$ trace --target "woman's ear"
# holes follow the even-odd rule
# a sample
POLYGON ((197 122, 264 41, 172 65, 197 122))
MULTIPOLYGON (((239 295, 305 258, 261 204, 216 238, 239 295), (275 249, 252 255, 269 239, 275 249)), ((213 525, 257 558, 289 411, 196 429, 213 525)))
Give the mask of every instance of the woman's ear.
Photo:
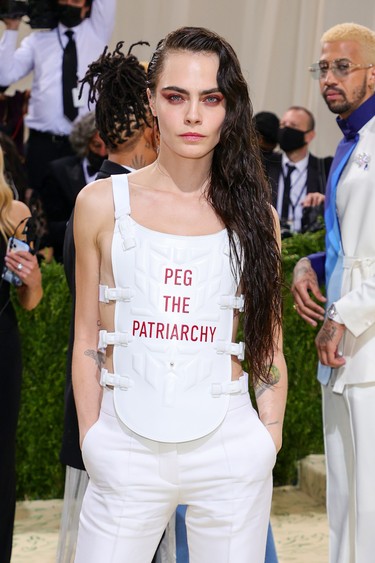
POLYGON ((152 94, 150 89, 148 87, 147 90, 147 95, 151 112, 154 117, 156 117, 157 116, 154 101, 154 97, 152 94))

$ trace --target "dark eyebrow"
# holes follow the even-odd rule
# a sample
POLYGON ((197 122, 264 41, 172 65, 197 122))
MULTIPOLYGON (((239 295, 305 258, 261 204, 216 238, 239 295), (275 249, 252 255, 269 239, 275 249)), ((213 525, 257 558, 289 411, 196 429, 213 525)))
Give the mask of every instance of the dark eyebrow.
MULTIPOLYGON (((333 60, 332 62, 334 63, 345 62, 351 62, 351 60, 345 57, 341 57, 343 58, 338 58, 333 60)), ((321 59, 320 58, 319 63, 329 63, 329 61, 325 59, 321 59)))
MULTIPOLYGON (((171 91, 169 90, 175 91, 182 94, 189 95, 189 92, 186 90, 177 86, 168 86, 163 88, 162 87, 162 91, 171 91)), ((199 95, 206 95, 220 92, 220 89, 218 87, 207 90, 202 90, 199 95)))

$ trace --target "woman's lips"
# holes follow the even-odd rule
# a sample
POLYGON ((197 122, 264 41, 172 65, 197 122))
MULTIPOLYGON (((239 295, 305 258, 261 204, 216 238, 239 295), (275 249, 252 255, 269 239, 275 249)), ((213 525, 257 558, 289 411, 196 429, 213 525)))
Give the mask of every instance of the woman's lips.
POLYGON ((204 136, 198 133, 188 132, 190 133, 185 133, 181 135, 180 135, 184 140, 193 141, 198 141, 204 138, 204 136))

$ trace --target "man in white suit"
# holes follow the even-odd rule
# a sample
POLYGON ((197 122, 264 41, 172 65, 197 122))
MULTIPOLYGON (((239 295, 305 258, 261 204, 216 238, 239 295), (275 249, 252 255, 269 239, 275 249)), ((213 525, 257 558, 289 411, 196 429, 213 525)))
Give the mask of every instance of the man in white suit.
POLYGON ((322 50, 320 60, 310 68, 312 75, 319 80, 321 92, 330 110, 338 115, 337 122, 344 136, 337 149, 328 181, 325 213, 326 231, 325 279, 327 298, 320 292, 314 259, 304 258, 296 264, 292 289, 297 313, 311 325, 316 326, 318 321, 324 321, 315 341, 320 362, 318 378, 322 384, 325 443, 327 470, 327 502, 330 531, 330 563, 367 563, 374 560, 375 502, 375 307, 375 238, 374 234, 375 200, 375 33, 366 27, 355 24, 339 24, 327 31, 321 38, 322 50), (321 305, 326 302, 326 313, 321 305))

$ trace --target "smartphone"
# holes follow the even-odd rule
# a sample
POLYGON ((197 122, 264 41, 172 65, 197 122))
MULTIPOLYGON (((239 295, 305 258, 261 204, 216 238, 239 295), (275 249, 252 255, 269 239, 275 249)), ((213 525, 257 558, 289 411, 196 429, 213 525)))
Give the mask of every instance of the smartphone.
MULTIPOLYGON (((21 240, 14 237, 11 237, 8 242, 7 249, 8 252, 11 251, 15 252, 20 251, 30 251, 30 246, 25 242, 21 240)), ((5 264, 2 273, 2 278, 6 281, 19 288, 23 283, 22 281, 16 273, 8 269, 8 268, 5 264)))

